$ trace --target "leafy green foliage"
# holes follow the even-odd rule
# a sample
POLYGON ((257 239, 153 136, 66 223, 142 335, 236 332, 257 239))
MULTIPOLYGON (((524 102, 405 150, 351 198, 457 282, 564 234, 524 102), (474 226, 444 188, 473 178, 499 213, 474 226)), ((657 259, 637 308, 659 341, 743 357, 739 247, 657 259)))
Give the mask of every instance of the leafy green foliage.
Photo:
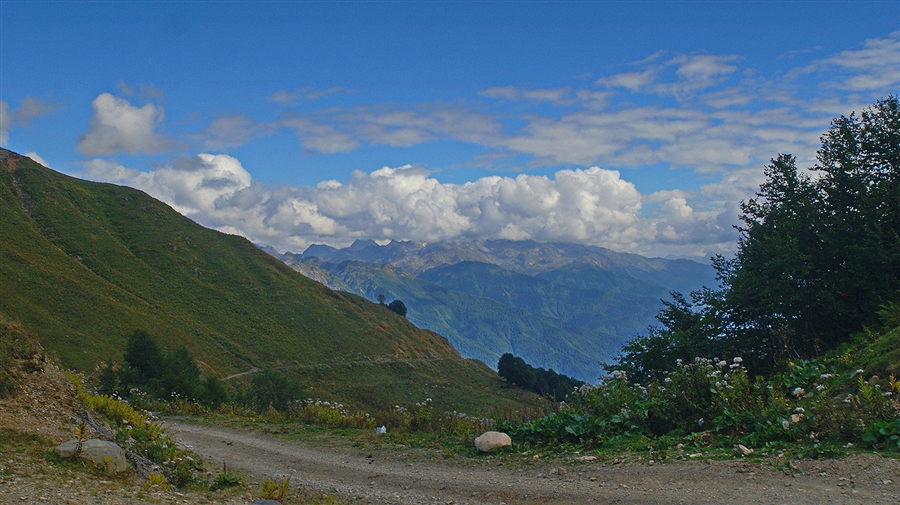
POLYGON ((210 486, 210 490, 214 491, 231 487, 240 486, 242 482, 240 475, 226 472, 217 475, 210 486))
POLYGON ((200 403, 209 408, 214 409, 230 401, 230 397, 222 382, 217 378, 213 376, 207 376, 202 382, 198 396, 200 403))
POLYGON ((877 448, 887 448, 896 451, 900 451, 900 417, 893 420, 878 420, 867 426, 866 431, 862 439, 877 448))
POLYGON ((191 399, 197 398, 200 381, 200 371, 194 359, 185 347, 179 347, 164 356, 164 373, 161 378, 161 391, 173 396, 178 396, 191 399))
POLYGON ((125 368, 105 363, 98 365, 98 391, 104 394, 120 394, 126 391, 125 396, 133 396, 133 391, 146 393, 157 399, 168 399, 201 400, 206 405, 214 407, 227 400, 228 395, 221 383, 214 377, 210 376, 201 382, 201 374, 196 362, 190 352, 184 347, 179 347, 170 352, 163 353, 153 336, 142 330, 135 330, 129 339, 123 358, 126 364, 125 368))
POLYGON ((591 447, 639 436, 656 439, 678 435, 691 439, 699 437, 711 445, 725 447, 738 443, 752 448, 784 443, 806 443, 814 447, 823 442, 864 442, 873 447, 893 447, 897 442, 897 421, 900 417, 899 384, 893 376, 885 382, 874 376, 865 379, 855 371, 838 371, 831 359, 793 362, 788 370, 766 379, 750 376, 740 357, 728 361, 697 358, 688 363, 678 362, 675 371, 668 372, 644 385, 629 382, 626 372, 617 371, 595 386, 585 385, 560 411, 529 422, 501 424, 501 428, 526 444, 543 445, 565 443, 591 447), (834 393, 839 387, 843 400, 834 402, 834 393))
POLYGON ((812 356, 847 341, 852 334, 873 323, 879 307, 895 298, 900 288, 900 116, 900 103, 893 95, 855 116, 837 118, 823 138, 814 170, 820 173, 815 181, 797 172, 793 156, 781 155, 767 168, 767 181, 761 186, 759 197, 742 205, 744 226, 735 261, 722 264, 721 273, 729 288, 725 298, 736 339, 742 339, 763 355, 770 366, 791 355, 812 356), (777 352, 784 348, 789 355, 777 352))

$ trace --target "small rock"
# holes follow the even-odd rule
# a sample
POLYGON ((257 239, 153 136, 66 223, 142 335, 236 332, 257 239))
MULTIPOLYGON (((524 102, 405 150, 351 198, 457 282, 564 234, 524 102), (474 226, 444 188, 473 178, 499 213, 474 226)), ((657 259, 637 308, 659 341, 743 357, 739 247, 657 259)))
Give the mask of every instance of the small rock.
POLYGON ((511 446, 512 442, 510 437, 505 433, 493 431, 488 431, 475 439, 475 447, 481 452, 490 452, 497 449, 508 446, 511 446))
POLYGON ((754 453, 754 450, 750 449, 745 446, 741 444, 736 444, 734 447, 734 453, 743 456, 748 456, 754 453))
POLYGON ((581 456, 577 458, 574 460, 581 462, 585 462, 596 461, 598 458, 595 456, 581 456))

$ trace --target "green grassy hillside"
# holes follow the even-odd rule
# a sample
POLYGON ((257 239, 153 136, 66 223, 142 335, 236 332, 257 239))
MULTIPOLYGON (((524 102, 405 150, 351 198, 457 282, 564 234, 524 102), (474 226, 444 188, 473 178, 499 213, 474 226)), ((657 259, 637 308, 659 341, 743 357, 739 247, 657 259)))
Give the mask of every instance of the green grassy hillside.
POLYGON ((165 349, 186 346, 206 373, 224 377, 256 367, 273 366, 295 377, 321 397, 364 403, 418 401, 440 389, 456 391, 443 399, 464 402, 452 406, 473 411, 491 408, 485 402, 501 403, 510 398, 501 381, 489 368, 473 360, 463 360, 444 337, 417 328, 391 311, 353 295, 335 292, 299 274, 243 239, 203 228, 162 203, 135 189, 84 181, 59 174, 15 153, 0 151, 0 313, 18 323, 69 366, 87 371, 99 360, 120 360, 127 336, 137 328, 151 332, 165 349))

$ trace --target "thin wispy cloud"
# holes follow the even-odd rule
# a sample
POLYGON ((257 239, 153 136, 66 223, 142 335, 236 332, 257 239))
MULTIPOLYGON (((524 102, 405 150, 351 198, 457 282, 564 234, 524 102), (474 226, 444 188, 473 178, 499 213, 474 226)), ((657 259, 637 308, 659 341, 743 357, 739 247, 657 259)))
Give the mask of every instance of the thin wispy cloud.
POLYGON ((318 100, 336 94, 349 92, 346 88, 340 87, 335 87, 323 90, 316 89, 311 87, 303 87, 291 91, 285 90, 280 90, 273 93, 268 96, 268 100, 277 104, 284 106, 293 106, 298 105, 304 102, 318 100))
POLYGON ((6 145, 9 140, 9 131, 14 128, 30 126, 31 120, 35 118, 49 115, 62 108, 60 105, 53 103, 43 101, 31 95, 28 95, 23 98, 18 107, 11 109, 9 103, 5 101, 0 101, 0 144, 6 145))
POLYGON ((818 60, 789 74, 792 79, 815 73, 820 73, 834 70, 838 71, 838 77, 829 83, 837 88, 860 92, 889 89, 894 90, 900 89, 900 30, 891 33, 887 38, 873 38, 865 41, 863 48, 846 50, 825 59, 818 60))
POLYGON ((187 136, 199 142, 202 149, 217 151, 244 145, 257 138, 275 133, 279 127, 275 124, 258 123, 250 117, 242 115, 225 115, 217 118, 210 122, 202 131, 187 136))

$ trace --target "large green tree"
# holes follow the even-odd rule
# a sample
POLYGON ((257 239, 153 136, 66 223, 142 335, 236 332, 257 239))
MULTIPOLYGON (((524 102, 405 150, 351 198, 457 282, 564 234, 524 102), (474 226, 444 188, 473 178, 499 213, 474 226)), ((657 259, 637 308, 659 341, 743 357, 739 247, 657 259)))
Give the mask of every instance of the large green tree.
POLYGON ((866 325, 876 324, 878 308, 900 298, 900 102, 892 95, 856 115, 837 118, 824 136, 812 172, 797 169, 795 156, 780 154, 765 169, 766 178, 755 198, 743 203, 736 255, 730 259, 718 256, 713 259, 722 289, 693 292, 690 301, 677 293, 657 316, 662 325, 626 345, 616 363, 606 368, 621 368, 642 379, 673 368, 677 359, 688 360, 696 356, 717 357, 740 355, 751 368, 764 373, 786 359, 814 356, 843 343, 866 325))
POLYGON ((123 358, 127 366, 123 383, 141 386, 147 385, 150 381, 161 377, 165 368, 163 353, 153 337, 144 330, 134 330, 128 340, 123 358))
POLYGON ((770 363, 791 356, 811 356, 840 344, 867 324, 874 324, 879 307, 897 297, 900 283, 900 112, 896 96, 878 102, 858 115, 837 118, 823 138, 812 177, 798 173, 794 156, 780 155, 766 170, 767 178, 756 198, 743 204, 741 235, 735 260, 720 263, 720 271, 728 288, 725 299, 733 329, 733 337, 764 356, 770 363))

